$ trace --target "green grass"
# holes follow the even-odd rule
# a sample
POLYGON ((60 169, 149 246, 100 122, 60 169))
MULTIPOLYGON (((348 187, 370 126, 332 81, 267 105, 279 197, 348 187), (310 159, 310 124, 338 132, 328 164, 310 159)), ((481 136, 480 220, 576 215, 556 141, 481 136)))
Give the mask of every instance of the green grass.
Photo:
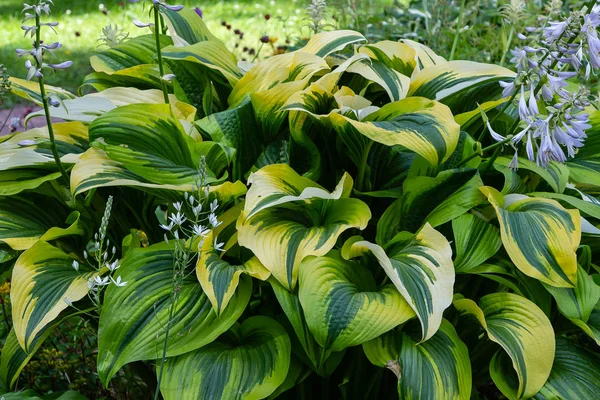
MULTIPOLYGON (((55 35, 48 27, 42 31, 42 39, 46 42, 61 41, 64 47, 56 52, 56 60, 62 61, 71 60, 75 64, 67 70, 61 71, 47 78, 48 83, 76 92, 84 76, 91 71, 88 58, 95 52, 101 50, 106 46, 98 46, 102 28, 110 24, 117 24, 129 32, 132 37, 149 31, 137 28, 130 21, 135 18, 144 21, 148 20, 147 8, 143 10, 142 2, 134 4, 124 0, 125 7, 120 6, 118 0, 93 1, 85 0, 58 0, 49 20, 60 22, 55 35), (109 13, 105 16, 99 8, 99 4, 104 4, 109 13)), ((260 45, 260 37, 264 35, 279 37, 274 46, 285 45, 286 39, 293 43, 308 34, 305 17, 305 10, 308 0, 254 0, 222 1, 169 0, 169 4, 182 4, 192 7, 201 6, 208 28, 238 53, 239 58, 253 58, 242 52, 243 47, 259 49, 260 45), (244 34, 244 39, 239 44, 233 32, 234 29, 240 29, 244 34), (232 26, 231 31, 220 25, 223 20, 232 26), (264 14, 271 14, 271 20, 265 20, 264 14)), ((0 63, 5 64, 10 75, 25 78, 24 60, 18 60, 15 54, 15 48, 31 48, 32 39, 23 37, 21 18, 22 0, 0 0, 0 35, 3 39, 0 46, 0 63)), ((389 5, 392 0, 376 0, 372 3, 382 11, 384 3, 389 5)), ((267 56, 273 53, 270 46, 265 46, 260 56, 267 56)), ((11 99, 4 106, 10 106, 11 99)))

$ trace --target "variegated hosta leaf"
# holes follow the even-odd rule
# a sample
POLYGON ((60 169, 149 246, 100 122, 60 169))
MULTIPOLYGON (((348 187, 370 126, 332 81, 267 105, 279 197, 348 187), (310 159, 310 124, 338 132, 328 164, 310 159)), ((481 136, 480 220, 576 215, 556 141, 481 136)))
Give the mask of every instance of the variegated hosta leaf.
POLYGON ((422 340, 424 341, 432 337, 441 325, 443 311, 452 303, 453 289, 455 275, 452 260, 452 250, 446 238, 427 223, 415 236, 404 231, 399 234, 383 248, 375 244, 362 240, 358 237, 353 237, 346 242, 342 251, 344 258, 349 259, 370 252, 376 257, 390 279, 414 311, 421 322, 422 330, 422 340))
POLYGON ((179 11, 172 11, 167 9, 161 10, 165 17, 165 21, 169 29, 168 30, 175 46, 182 47, 182 46, 191 45, 204 41, 219 41, 208 29, 202 18, 191 8, 185 7, 179 11))
POLYGON ((72 302, 82 299, 88 292, 87 280, 92 277, 94 273, 82 270, 77 272, 72 266, 73 260, 61 250, 41 240, 20 255, 14 266, 12 277, 11 297, 13 326, 18 342, 26 352, 30 352, 35 338, 64 310, 68 307, 65 298, 72 302))
POLYGON ((393 285, 389 284, 379 289, 369 270, 359 264, 342 259, 338 251, 333 251, 326 256, 306 258, 301 264, 299 278, 299 297, 309 329, 318 343, 329 352, 340 351, 348 347, 355 346, 375 338, 414 317, 414 312, 393 285))
POLYGON ((208 297, 217 315, 221 315, 227 306, 238 286, 241 274, 245 274, 264 281, 269 278, 270 272, 263 267, 256 257, 254 257, 241 265, 232 265, 227 261, 219 256, 219 252, 214 249, 214 236, 212 231, 205 236, 203 246, 199 248, 200 254, 196 267, 196 274, 204 291, 208 297))
POLYGON ((195 44, 181 47, 177 46, 169 46, 162 49, 162 55, 166 60, 181 61, 187 61, 205 67, 207 72, 212 72, 215 76, 221 80, 226 80, 233 88, 242 76, 242 74, 237 66, 237 61, 235 55, 229 51, 225 45, 219 41, 211 40, 199 42, 195 44))
POLYGON ((43 169, 20 168, 1 172, 0 177, 0 196, 13 196, 26 190, 36 189, 44 183, 50 181, 56 180, 61 176, 61 172, 48 172, 47 170, 43 169))
POLYGON ((412 40, 408 39, 401 39, 400 42, 409 46, 415 50, 416 52, 415 56, 416 66, 411 76, 413 78, 423 69, 435 65, 440 64, 447 63, 446 59, 438 55, 430 48, 422 44, 412 40))
POLYGON ((565 209, 558 202, 549 199, 535 198, 524 198, 507 205, 503 196, 495 189, 491 187, 482 187, 481 191, 485 194, 495 210, 499 221, 502 242, 509 256, 518 269, 525 274, 552 286, 559 287, 572 287, 576 284, 577 262, 575 253, 581 238, 581 219, 578 211, 565 209))
POLYGON ((570 179, 575 183, 577 187, 582 189, 589 188, 597 191, 600 186, 600 157, 593 157, 582 159, 577 158, 570 160, 566 163, 569 169, 570 179))
POLYGON ((386 66, 408 77, 411 76, 417 64, 416 56, 417 54, 417 50, 407 44, 388 40, 384 40, 376 43, 364 45, 359 48, 359 52, 368 55, 371 59, 378 60, 386 66))
MULTIPOLYGON (((51 149, 51 144, 47 127, 41 127, 18 133, 11 136, 0 142, 0 170, 4 171, 19 168, 45 167, 51 170, 57 167, 51 149)), ((53 123, 53 130, 58 154, 63 164, 73 164, 88 147, 88 130, 86 126, 79 122, 53 123)))
POLYGON ((39 239, 48 241, 71 235, 82 235, 84 230, 79 219, 79 212, 74 212, 69 215, 63 203, 53 198, 33 193, 28 193, 20 195, 7 197, 0 197, 0 242, 6 243, 15 250, 26 250, 35 244, 39 239))
POLYGON ((311 77, 319 71, 329 70, 329 67, 323 58, 306 52, 297 51, 274 56, 255 65, 240 79, 229 96, 228 102, 231 108, 238 105, 248 96, 252 94, 270 89, 282 83, 296 81, 302 81, 311 77))
POLYGON ((366 42, 366 38, 361 33, 350 30, 338 30, 334 31, 330 31, 322 32, 312 36, 304 47, 299 51, 312 54, 324 58, 331 54, 342 50, 350 44, 362 42, 366 42))
POLYGON ((301 350, 296 344, 293 348, 294 354, 298 355, 308 365, 321 376, 329 376, 338 365, 345 353, 341 352, 332 354, 318 344, 310 330, 307 323, 304 311, 300 303, 298 291, 292 292, 288 290, 278 282, 275 278, 271 277, 269 282, 280 305, 287 319, 292 326, 295 336, 291 335, 290 337, 293 342, 296 337, 301 346, 301 350))
POLYGON ((495 255, 502 245, 502 242, 499 230, 495 227, 482 219, 472 214, 465 214, 451 221, 455 240, 457 254, 454 263, 456 273, 468 273, 482 264, 490 258, 495 255))
POLYGON ((312 198, 335 200, 342 198, 349 197, 353 185, 353 181, 350 175, 345 173, 340 180, 334 191, 330 193, 316 183, 309 179, 301 176, 297 173, 287 164, 274 164, 262 168, 258 171, 249 175, 248 182, 251 186, 246 196, 244 214, 247 219, 255 214, 265 209, 291 202, 311 200, 312 198))
POLYGON ((364 78, 381 86, 386 92, 389 98, 392 102, 406 98, 410 85, 410 78, 407 76, 389 67, 381 61, 370 59, 366 59, 355 63, 348 67, 347 72, 357 74, 364 78))
POLYGON ((470 111, 477 107, 477 102, 482 103, 490 100, 501 93, 502 89, 498 83, 500 81, 514 79, 515 73, 508 69, 497 65, 465 61, 451 61, 426 67, 413 77, 408 96, 420 96, 439 101, 451 108, 454 113, 470 111))
MULTIPOLYGON (((156 65, 151 65, 155 63, 156 47, 155 36, 151 33, 130 39, 117 46, 101 51, 90 58, 90 63, 95 72, 85 77, 83 85, 90 85, 99 90, 114 86, 134 86, 149 88, 153 87, 160 88, 160 75, 156 65), (106 84, 98 86, 95 81, 102 78, 106 84)), ((170 45, 172 42, 169 36, 160 35, 160 48, 170 45)))
MULTIPOLYGON (((117 274, 128 284, 124 287, 109 286, 106 290, 104 303, 99 323, 98 346, 98 370, 101 381, 106 385, 114 374, 124 365, 130 362, 140 360, 154 360, 162 357, 162 346, 165 341, 165 328, 168 324, 173 286, 173 245, 162 243, 150 247, 131 250, 123 259, 117 274)), ((232 326, 244 310, 250 298, 252 284, 250 278, 242 277, 236 292, 232 297, 227 308, 218 317, 195 275, 188 274, 180 287, 177 301, 173 310, 175 317, 171 323, 167 351, 167 356, 171 357, 189 352, 210 343, 232 326)))
POLYGON ((488 334, 489 339, 499 344, 512 360, 512 365, 518 376, 518 387, 511 387, 508 383, 508 377, 498 375, 493 362, 490 367, 490 372, 494 381, 504 395, 512 399, 530 398, 540 390, 548 378, 553 364, 555 349, 555 338, 552 326, 548 318, 537 305, 524 297, 510 293, 494 293, 482 297, 479 302, 479 307, 473 300, 458 297, 454 301, 454 305, 461 314, 469 315, 476 318, 488 334))
POLYGON ((262 316, 254 316, 239 324, 234 325, 229 332, 220 336, 216 341, 197 350, 180 356, 168 359, 165 365, 165 374, 160 388, 165 400, 191 400, 200 399, 223 400, 262 399, 274 392, 285 380, 290 366, 291 348, 290 340, 284 328, 273 319, 262 316))
POLYGON ((529 194, 532 196, 553 199, 565 204, 572 206, 580 210, 585 215, 593 218, 600 219, 600 202, 595 198, 582 192, 577 193, 583 198, 580 198, 564 194, 543 192, 534 192, 529 194))
POLYGON ((403 186, 403 196, 401 212, 399 219, 399 225, 402 230, 415 231, 421 227, 426 222, 435 227, 443 224, 463 214, 472 208, 484 202, 485 198, 479 190, 483 185, 480 175, 476 169, 454 169, 440 172, 436 177, 421 176, 411 177, 405 180, 403 186))
POLYGON ((593 320, 592 324, 588 325, 591 316, 600 300, 600 286, 594 282, 593 278, 587 274, 581 266, 578 266, 577 273, 577 282, 575 288, 557 288, 549 285, 545 285, 546 289, 550 292, 556 301, 560 312, 572 322, 579 327, 591 337, 600 345, 600 335, 597 334, 599 328, 593 326, 593 320))
POLYGON ((460 133, 460 127, 454 121, 452 114, 448 108, 440 103, 423 98, 413 97, 387 104, 378 111, 368 115, 363 121, 357 121, 341 115, 333 113, 330 117, 333 126, 340 135, 350 136, 360 134, 374 141, 388 146, 401 145, 427 159, 431 164, 436 165, 448 159, 456 147, 460 133))
POLYGON ((373 340, 363 344, 363 348, 371 363, 380 367, 387 367, 395 373, 398 379, 398 391, 401 399, 469 400, 472 386, 471 365, 467 347, 459 338, 453 326, 447 320, 443 319, 439 329, 427 342, 419 343, 401 330, 397 329, 389 332, 373 340))
POLYGON ((216 178, 210 170, 212 166, 210 155, 203 146, 185 132, 180 122, 172 116, 169 105, 134 104, 115 109, 97 118, 90 126, 90 140, 94 145, 79 160, 71 173, 71 189, 76 194, 86 191, 95 187, 124 185, 151 188, 161 188, 175 190, 190 190, 197 177, 201 153, 207 154, 209 182, 215 182, 216 178))
MULTIPOLYGON (((131 104, 147 103, 148 104, 164 104, 164 96, 161 90, 153 89, 145 90, 141 90, 134 87, 112 87, 97 93, 91 93, 75 99, 64 100, 59 107, 52 107, 49 112, 53 118, 58 118, 70 121, 79 121, 88 124, 100 116, 115 108, 131 104)), ((173 95, 169 95, 171 107, 174 115, 178 119, 193 122, 196 111, 194 107, 180 101, 173 95)), ((45 116, 43 109, 39 111, 31 113, 25 118, 25 122, 34 117, 45 116)))
POLYGON ((537 400, 570 399, 593 399, 597 397, 600 392, 600 356, 574 343, 569 339, 561 337, 556 337, 556 350, 554 362, 550 375, 546 383, 533 398, 537 400))
MULTIPOLYGON (((156 44, 154 34, 146 34, 128 40, 119 45, 104 50, 94 55, 90 59, 90 63, 94 71, 110 74, 142 64, 152 64, 156 55, 156 44)), ((161 47, 169 45, 172 40, 167 36, 160 35, 161 47)))
POLYGON ((365 229, 371 216, 368 206, 360 200, 347 198, 333 199, 312 198, 308 200, 291 203, 275 207, 265 208, 249 217, 241 216, 237 224, 239 244, 250 249, 260 261, 284 287, 292 291, 296 285, 299 265, 304 258, 311 255, 320 256, 327 254, 334 246, 339 236, 345 231, 352 228, 365 229))
MULTIPOLYGON (((556 193, 563 193, 568 182, 569 178, 569 168, 564 164, 552 161, 547 167, 543 168, 537 165, 536 163, 529 160, 527 158, 519 157, 518 161, 519 169, 527 170, 535 173, 545 180, 556 193)), ((506 156, 498 158, 494 163, 508 168, 513 157, 506 156)))
MULTIPOLYGON (((9 77, 11 93, 15 95, 35 103, 40 107, 42 104, 42 98, 39 89, 39 84, 33 81, 29 81, 11 76, 9 77)), ((63 100, 76 98, 76 96, 68 91, 61 88, 45 84, 45 90, 47 95, 56 100, 60 99, 63 100)))

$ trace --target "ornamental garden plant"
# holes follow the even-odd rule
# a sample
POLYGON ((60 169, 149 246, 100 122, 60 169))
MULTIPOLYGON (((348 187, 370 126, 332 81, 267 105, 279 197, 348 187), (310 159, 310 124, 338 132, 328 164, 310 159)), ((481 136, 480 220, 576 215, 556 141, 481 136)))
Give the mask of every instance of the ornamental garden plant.
POLYGON ((567 15, 549 17, 519 33, 510 68, 465 60, 450 61, 413 39, 369 41, 356 30, 316 30, 303 47, 251 63, 240 59, 208 30, 197 10, 156 0, 148 1, 148 20, 132 22, 146 34, 121 41, 89 58, 93 72, 83 78, 78 94, 47 84, 72 63, 50 58, 62 44, 51 40, 51 0, 24 6, 23 31, 32 38, 33 47, 16 51, 27 70, 27 79, 8 78, 11 92, 43 107, 28 117, 46 116, 47 126, 0 137, 0 267, 10 275, 9 300, 12 318, 0 357, 0 381, 4 398, 38 398, 289 399, 595 399, 600 391, 600 117, 587 83, 600 67, 600 6, 592 1, 567 15), (80 341, 83 355, 92 358, 99 387, 82 392, 38 393, 19 377, 59 328, 77 320, 93 339, 80 341))

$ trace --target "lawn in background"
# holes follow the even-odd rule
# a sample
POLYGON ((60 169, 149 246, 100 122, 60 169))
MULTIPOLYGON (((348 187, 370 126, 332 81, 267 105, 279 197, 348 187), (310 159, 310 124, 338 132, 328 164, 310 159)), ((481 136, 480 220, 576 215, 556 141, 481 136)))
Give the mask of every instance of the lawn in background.
MULTIPOLYGON (((279 46, 296 43, 308 34, 305 10, 309 0, 232 0, 224 1, 168 0, 169 4, 183 4, 189 7, 199 7, 202 11, 204 20, 212 32, 227 43, 228 47, 236 51, 239 59, 246 58, 249 62, 255 57, 243 51, 244 47, 258 51, 261 45, 260 38, 265 35, 277 39, 272 46, 268 43, 260 52, 261 56, 269 56, 279 46), (233 32, 237 28, 245 34, 241 42, 233 32), (232 27, 222 26, 223 21, 232 27), (266 14, 270 16, 269 20, 264 19, 266 14)), ((50 42, 58 40, 64 47, 56 52, 56 59, 60 61, 71 60, 75 64, 70 68, 48 77, 47 83, 76 92, 84 76, 91 72, 89 58, 94 52, 107 48, 99 45, 98 39, 101 35, 102 28, 110 24, 117 24, 133 37, 148 32, 148 28, 142 29, 137 28, 131 23, 132 19, 149 21, 147 4, 143 9, 143 2, 135 3, 111 0, 101 1, 73 0, 60 0, 56 2, 49 20, 59 22, 56 36, 48 27, 43 30, 43 40, 50 42)), ((23 35, 21 17, 23 0, 0 0, 0 64, 5 64, 10 75, 23 78, 27 75, 22 60, 18 60, 15 54, 15 48, 31 48, 32 39, 23 35)), ((391 0, 376 0, 368 3, 379 9, 373 12, 382 12, 384 3, 391 4, 391 0)), ((4 109, 11 106, 10 98, 4 106, 4 109)))

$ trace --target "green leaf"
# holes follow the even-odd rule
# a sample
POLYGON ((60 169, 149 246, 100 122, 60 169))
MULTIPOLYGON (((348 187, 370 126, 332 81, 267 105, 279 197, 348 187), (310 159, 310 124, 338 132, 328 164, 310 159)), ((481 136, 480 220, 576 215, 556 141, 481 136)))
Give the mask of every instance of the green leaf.
POLYGON ((372 59, 366 59, 355 63, 348 67, 347 72, 357 74, 363 78, 373 82, 377 84, 383 88, 392 102, 401 100, 406 98, 410 85, 410 78, 407 76, 387 66, 382 62, 372 59))
POLYGON ((252 185, 247 194, 245 206, 245 216, 250 217, 264 209, 292 202, 305 201, 315 198, 322 199, 336 200, 344 197, 348 197, 352 189, 353 181, 349 174, 344 174, 340 180, 334 191, 330 193, 316 183, 309 179, 298 175, 288 164, 275 164, 261 168, 258 172, 252 173, 248 180, 248 184, 252 185))
MULTIPOLYGON (((0 170, 4 171, 20 168, 42 168, 47 169, 51 172, 57 169, 52 152, 50 139, 47 127, 42 127, 14 134, 0 142, 0 170)), ((53 123, 53 129, 57 151, 62 163, 69 165, 75 163, 79 157, 88 147, 88 128, 79 122, 53 123)))
POLYGON ((568 166, 570 179, 575 183, 577 187, 582 189, 587 188, 597 190, 600 186, 600 157, 591 158, 581 159, 576 158, 568 161, 566 164, 568 166))
POLYGON ((205 293, 208 297, 217 315, 221 315, 236 291, 242 274, 246 274, 263 281, 267 280, 271 273, 254 257, 241 265, 232 265, 228 262, 220 257, 218 253, 214 248, 215 236, 211 230, 204 238, 204 245, 199 249, 200 253, 196 267, 196 274, 201 285, 205 293))
POLYGON ((425 223, 429 223, 435 227, 447 222, 463 214, 472 208, 484 202, 485 198, 479 190, 483 183, 477 169, 454 169, 440 172, 436 177, 422 176, 406 179, 403 185, 403 199, 399 223, 402 230, 415 231, 425 223))
POLYGON ((417 74, 413 76, 408 96, 420 96, 439 101, 451 108, 453 113, 457 114, 475 109, 478 103, 482 103, 493 99, 501 94, 502 89, 498 82, 504 80, 509 81, 515 78, 515 73, 508 69, 497 65, 457 60, 430 66, 423 69, 417 74))
POLYGON ((305 314, 300 302, 297 291, 292 292, 288 290, 278 282, 275 278, 272 277, 268 280, 283 311, 292 326, 295 336, 290 336, 291 340, 297 339, 303 349, 301 350, 296 346, 292 347, 294 352, 307 364, 320 375, 324 376, 328 376, 331 372, 339 363, 344 352, 331 354, 317 343, 307 324, 305 314))
POLYGON ((202 18, 191 8, 185 7, 179 11, 173 11, 166 9, 161 10, 162 14, 166 17, 165 21, 174 44, 179 47, 191 45, 204 41, 216 41, 218 40, 208 29, 202 18))
POLYGON ((327 256, 306 258, 300 266, 299 283, 299 297, 308 326, 316 341, 329 352, 340 351, 375 338, 414 317, 414 312, 393 285, 389 284, 379 289, 369 270, 359 264, 342 259, 338 252, 331 252, 327 256))
POLYGON ((585 272, 581 266, 578 266, 577 273, 577 285, 573 288, 558 288, 548 285, 544 285, 547 290, 552 294, 557 303, 559 311, 592 338, 600 344, 600 335, 595 334, 593 325, 589 326, 588 322, 597 305, 600 300, 600 286, 594 282, 593 278, 585 272))
POLYGON ((338 30, 334 31, 327 31, 312 35, 307 44, 301 49, 299 51, 316 55, 316 56, 324 58, 331 54, 342 50, 347 46, 354 43, 362 42, 366 42, 366 38, 361 33, 350 30, 338 30))
POLYGON ((224 111, 211 114, 203 119, 196 122, 196 125, 214 141, 235 150, 232 174, 234 178, 241 178, 254 164, 259 156, 265 142, 261 136, 256 124, 252 104, 246 101, 237 107, 224 111))
POLYGON ((283 327, 274 320, 263 316, 255 316, 247 319, 241 325, 237 324, 227 333, 219 337, 216 341, 197 350, 174 358, 169 358, 165 364, 165 375, 160 387, 165 400, 187 400, 202 399, 221 400, 262 399, 268 397, 286 378, 290 364, 291 346, 289 338, 283 327))
MULTIPOLYGON (((556 193, 563 193, 568 182, 569 176, 569 169, 564 164, 556 162, 550 162, 546 168, 542 168, 535 163, 523 157, 519 157, 519 169, 524 169, 535 173, 545 180, 556 193)), ((496 159, 495 163, 504 167, 508 167, 513 157, 504 156, 496 159)))
POLYGON ((472 214, 465 214, 460 217, 452 220, 452 227, 454 235, 457 254, 454 263, 456 273, 467 273, 482 264, 497 253, 502 245, 500 233, 497 228, 478 217, 472 214))
POLYGON ((556 337, 556 352, 553 367, 547 382, 533 398, 537 400, 566 399, 594 399, 600 392, 600 356, 596 353, 590 351, 574 343, 570 340, 562 337, 556 337))
POLYGON ((308 81, 312 76, 318 72, 330 69, 324 59, 313 54, 299 51, 296 51, 271 57, 256 64, 238 81, 229 97, 228 102, 231 108, 238 105, 248 96, 252 94, 268 90, 286 82, 303 81, 308 85, 308 81))
POLYGON ((361 53, 366 54, 372 59, 379 61, 388 67, 406 76, 410 77, 417 64, 416 56, 417 52, 414 48, 404 43, 387 40, 384 40, 373 44, 368 44, 360 47, 358 51, 361 53))
POLYGON ((21 169, 15 169, 4 171, 0 174, 0 196, 13 196, 27 190, 36 189, 44 183, 50 181, 56 180, 61 176, 61 172, 49 172, 43 169, 36 169, 25 168, 21 169))
POLYGON ((212 40, 199 42, 191 45, 181 47, 177 46, 171 46, 165 47, 162 51, 162 55, 165 59, 175 61, 185 61, 194 63, 197 67, 204 67, 202 70, 214 77, 212 79, 218 79, 222 82, 228 82, 232 88, 242 76, 242 74, 237 66, 237 61, 235 55, 229 51, 225 45, 219 41, 212 40))
POLYGON ((552 325, 544 313, 531 301, 521 296, 510 293, 494 293, 482 297, 479 302, 479 306, 472 300, 458 297, 454 301, 454 305, 461 314, 468 315, 476 318, 488 334, 489 339, 499 344, 512 360, 512 365, 518 376, 518 387, 511 386, 506 375, 499 375, 494 361, 490 366, 490 372, 494 381, 504 395, 512 399, 530 398, 540 390, 548 378, 553 364, 555 351, 555 339, 552 325))
POLYGON ((419 343, 406 333, 398 329, 389 332, 369 342, 363 344, 363 348, 367 356, 372 363, 380 367, 387 367, 395 373, 398 379, 398 391, 401 399, 451 399, 470 400, 472 384, 471 364, 467 347, 459 338, 453 326, 448 321, 443 319, 439 329, 427 342, 419 343))
MULTIPOLYGON (((124 258, 118 271, 123 281, 128 282, 125 287, 110 286, 106 289, 104 302, 100 318, 98 338, 98 373, 103 384, 107 385, 112 376, 126 363, 141 360, 153 360, 161 358, 171 302, 173 286, 173 246, 162 243, 150 247, 131 250, 124 258)), ((167 351, 167 356, 172 357, 192 351, 212 342, 221 334, 231 327, 245 309, 250 297, 252 284, 250 278, 240 280, 238 288, 223 313, 219 316, 215 313, 208 297, 203 291, 195 276, 188 274, 181 285, 178 294, 178 299, 173 311, 174 318, 171 323, 167 351)))
POLYGON ((39 239, 48 241, 71 235, 82 235, 84 231, 79 218, 79 211, 69 214, 63 203, 54 198, 34 193, 26 193, 16 196, 0 197, 0 242, 6 243, 15 250, 26 250, 35 244, 39 239))
POLYGON ((73 268, 73 259, 59 249, 41 240, 33 245, 18 258, 13 269, 11 286, 11 296, 13 327, 17 339, 21 347, 28 353, 32 351, 36 337, 60 315, 68 306, 64 299, 74 303, 87 295, 88 291, 87 280, 93 278, 94 273, 83 269, 79 272, 73 268))
POLYGON ((350 259, 370 252, 375 256, 387 275, 414 311, 421 322, 422 330, 422 340, 424 341, 432 337, 439 328, 444 310, 452 303, 453 287, 455 276, 452 260, 452 251, 446 238, 429 224, 425 224, 421 230, 415 235, 404 232, 399 234, 383 248, 378 245, 363 240, 359 237, 353 237, 346 242, 342 251, 344 258, 350 259))
POLYGON ((577 261, 575 253, 581 239, 581 222, 578 210, 566 210, 558 202, 548 199, 526 197, 506 205, 504 197, 495 189, 491 187, 482 187, 481 191, 485 194, 495 210, 499 221, 502 242, 510 258, 520 271, 529 276, 556 287, 573 287, 576 282, 577 261))
MULTIPOLYGON (((115 109, 95 119, 89 128, 90 139, 93 147, 80 157, 71 174, 71 189, 75 195, 96 187, 113 186, 134 186, 146 188, 161 188, 173 190, 190 190, 198 175, 201 153, 208 154, 202 143, 198 142, 186 133, 179 120, 174 118, 168 105, 134 104, 115 109)), ((209 184, 216 181, 209 158, 207 157, 209 184)))
POLYGON ((444 162, 452 153, 456 147, 460 133, 460 128, 455 122, 449 109, 440 103, 422 98, 413 97, 387 104, 377 111, 369 115, 362 121, 357 121, 336 113, 330 114, 330 119, 333 126, 340 135, 351 136, 358 134, 376 142, 389 146, 400 145, 422 156, 434 165, 444 162))
MULTIPOLYGON (((11 76, 9 77, 11 93, 15 95, 35 103, 40 107, 42 104, 42 98, 39 89, 39 84, 34 81, 29 81, 11 76)), ((45 84, 45 90, 47 95, 61 100, 72 99, 76 97, 75 95, 64 89, 45 84)))
MULTIPOLYGON (((142 64, 152 64, 156 55, 156 44, 154 34, 145 34, 126 41, 121 44, 102 51, 94 55, 90 59, 90 63, 94 71, 110 74, 142 64)), ((160 40, 161 48, 170 44, 171 40, 169 36, 160 35, 160 40)))

